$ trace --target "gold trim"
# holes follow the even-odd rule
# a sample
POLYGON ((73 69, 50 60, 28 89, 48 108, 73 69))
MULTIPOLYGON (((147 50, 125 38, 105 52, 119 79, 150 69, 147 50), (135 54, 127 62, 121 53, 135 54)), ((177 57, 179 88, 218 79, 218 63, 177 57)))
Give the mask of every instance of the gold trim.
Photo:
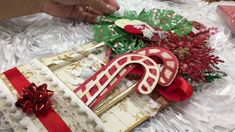
POLYGON ((13 96, 17 98, 19 97, 19 95, 15 89, 5 75, 2 73, 0 76, 0 77, 7 87, 7 89, 8 87, 10 91, 13 96))
POLYGON ((135 123, 131 126, 127 128, 124 132, 129 132, 133 129, 140 125, 142 123, 150 118, 150 116, 144 116, 144 117, 135 123))
POLYGON ((66 66, 79 60, 83 58, 88 56, 89 54, 88 53, 84 54, 86 53, 82 54, 76 57, 77 58, 67 59, 67 61, 63 64, 57 64, 53 63, 46 66, 52 71, 52 72, 60 69, 66 66))
POLYGON ((157 99, 157 102, 161 104, 161 106, 158 111, 162 110, 163 109, 168 105, 169 105, 169 103, 166 99, 161 96, 157 99))
POLYGON ((103 104, 97 107, 95 111, 94 111, 99 117, 103 114, 108 110, 118 103, 126 97, 131 93, 132 93, 133 89, 133 87, 135 87, 137 83, 134 84, 130 87, 121 92, 115 96, 110 100, 103 104))
MULTIPOLYGON (((106 103, 105 103, 102 105, 96 108, 97 110, 93 111, 100 117, 103 114, 108 110, 118 103, 131 93, 133 92, 133 88, 137 83, 133 84, 132 86, 125 90, 121 92, 106 103)), ((148 115, 145 116, 138 121, 136 122, 125 130, 124 132, 129 132, 133 129, 140 125, 142 123, 150 118, 150 116, 146 116, 148 115)), ((164 99, 164 98, 160 96, 156 101, 157 102, 162 105, 161 106, 158 110, 155 110, 158 112, 164 108, 170 103, 168 102, 164 99)))
MULTIPOLYGON (((52 70, 54 69, 55 66, 55 70, 57 66, 58 68, 58 64, 52 63, 46 66, 48 67, 48 68, 52 70)), ((40 61, 41 61, 41 60, 40 59, 40 61)))
MULTIPOLYGON (((84 50, 81 51, 79 56, 78 56, 75 58, 67 59, 64 64, 59 65, 54 63, 52 63, 48 65, 45 64, 48 68, 49 67, 50 70, 53 71, 57 70, 70 64, 71 63, 75 62, 82 59, 82 58, 87 57, 90 53, 99 48, 103 46, 105 44, 103 43, 99 43, 95 45, 92 43, 91 43, 81 46, 84 50)), ((66 54, 66 52, 62 52, 61 54, 54 56, 51 57, 56 57, 62 55, 62 54, 66 54)), ((43 62, 43 59, 40 59, 38 60, 44 64, 43 62)))

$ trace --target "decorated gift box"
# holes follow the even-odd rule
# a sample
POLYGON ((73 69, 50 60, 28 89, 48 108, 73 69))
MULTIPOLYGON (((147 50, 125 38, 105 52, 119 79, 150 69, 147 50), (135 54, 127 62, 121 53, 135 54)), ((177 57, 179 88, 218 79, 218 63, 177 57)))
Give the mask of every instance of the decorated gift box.
MULTIPOLYGON (((98 106, 94 108, 95 104, 91 105, 90 107, 110 129, 117 131, 127 131, 132 129, 137 126, 145 120, 156 113, 168 103, 164 98, 157 98, 157 102, 156 102, 148 96, 141 96, 133 92, 133 86, 131 86, 135 83, 127 79, 123 79, 116 87, 114 85, 110 87, 102 87, 104 88, 108 88, 111 93, 106 97, 104 101, 100 102, 98 106), (112 88, 116 88, 112 90, 112 88)), ((103 65, 106 59, 107 51, 102 49, 95 49, 95 51, 86 55, 85 53, 79 54, 84 57, 80 60, 61 67, 52 72, 61 80, 85 102, 86 100, 82 97, 92 98, 94 93, 88 93, 93 90, 86 88, 86 91, 76 90, 80 87, 77 86, 83 87, 87 83, 82 83, 91 76, 100 69, 102 71, 100 74, 105 74, 103 65)), ((62 58, 57 56, 40 60, 45 63, 50 61, 48 60, 53 60, 58 62, 62 58)), ((115 79, 110 77, 113 74, 109 74, 110 81, 115 79)), ((97 99, 102 98, 102 96, 96 97, 97 99)), ((111 65, 118 65, 112 62, 111 65)), ((65 57, 67 56, 64 52, 65 57)), ((86 103, 88 106, 90 104, 86 103)), ((103 79, 99 79, 100 81, 103 79)), ((119 81, 120 79, 116 80, 119 81)), ((98 75, 96 76, 102 76, 98 75)))
POLYGON ((76 97, 72 91, 63 83, 43 64, 36 59, 28 64, 23 65, 9 70, 1 74, 1 81, 0 79, 1 89, 0 93, 1 97, 1 107, 4 112, 4 116, 14 130, 15 131, 82 131, 101 131, 106 128, 99 119, 80 99, 76 97))
POLYGON ((0 105, 4 110, 4 115, 9 123, 15 131, 22 131, 26 130, 31 131, 86 131, 130 131, 165 107, 171 103, 187 100, 192 96, 194 85, 212 82, 226 75, 215 66, 223 61, 213 54, 213 50, 208 45, 208 41, 212 35, 219 31, 214 27, 206 27, 201 23, 189 20, 171 10, 151 9, 153 10, 144 10, 139 13, 132 11, 128 11, 123 14, 115 14, 101 17, 97 24, 93 25, 94 31, 94 41, 90 43, 65 52, 55 56, 34 60, 28 64, 22 65, 9 70, 1 74, 0 87, 1 85, 0 94, 1 98, 0 105))

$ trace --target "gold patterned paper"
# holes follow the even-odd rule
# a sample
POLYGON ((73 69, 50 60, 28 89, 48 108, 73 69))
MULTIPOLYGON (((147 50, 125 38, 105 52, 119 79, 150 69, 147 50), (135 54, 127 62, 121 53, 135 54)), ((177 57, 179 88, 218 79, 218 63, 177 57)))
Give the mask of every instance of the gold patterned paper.
MULTIPOLYGON (((141 96, 136 94, 135 92, 131 92, 128 96, 121 98, 118 102, 114 102, 115 105, 113 105, 108 109, 102 110, 105 108, 99 107, 100 106, 106 106, 104 105, 108 103, 113 100, 112 99, 118 95, 127 88, 122 86, 119 86, 99 105, 94 110, 94 111, 100 118, 105 124, 107 126, 114 132, 127 131, 129 131, 141 124, 141 123, 149 118, 153 113, 158 113, 156 112, 166 105, 163 103, 158 103, 159 107, 157 108, 151 108, 150 105, 151 100, 153 101, 149 96, 145 95, 141 96)), ((84 58, 78 60, 58 69, 52 72, 63 82, 72 90, 73 90, 78 87, 79 83, 79 82, 82 83, 86 80, 83 78, 72 74, 74 70, 83 69, 84 69, 84 65, 83 67, 82 64, 87 63, 88 57, 84 55, 84 58)), ((91 66, 95 66, 96 62, 91 62, 91 66)), ((102 60, 102 55, 98 55, 101 60, 102 60)), ((79 96, 79 93, 76 94, 79 96)), ((164 100, 163 98, 161 101, 164 100)), ((97 70, 99 69, 98 67, 97 70)))
POLYGON ((107 126, 108 126, 114 131, 112 132, 128 131, 134 128, 139 125, 144 121, 148 119, 150 116, 148 112, 151 112, 157 110, 155 109, 151 109, 149 106, 149 100, 151 100, 152 99, 148 96, 140 96, 133 92, 130 96, 126 97, 125 99, 121 101, 116 105, 114 106, 101 116, 101 118, 107 126))

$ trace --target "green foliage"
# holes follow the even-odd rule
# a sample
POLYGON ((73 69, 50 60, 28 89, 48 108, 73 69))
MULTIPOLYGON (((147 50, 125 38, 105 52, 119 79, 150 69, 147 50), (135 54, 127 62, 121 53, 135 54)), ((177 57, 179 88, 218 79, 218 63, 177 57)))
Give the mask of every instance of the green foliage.
POLYGON ((164 30, 165 31, 169 31, 170 29, 173 33, 174 32, 180 36, 183 36, 188 34, 192 31, 192 27, 190 22, 185 18, 182 16, 175 13, 174 11, 170 10, 163 10, 159 9, 145 10, 145 9, 141 11, 141 12, 138 16, 138 20, 140 20, 146 22, 151 25, 154 26, 158 27, 164 30))
POLYGON ((210 83, 215 81, 217 79, 221 79, 223 77, 227 76, 227 74, 221 71, 216 71, 212 72, 209 72, 205 73, 205 77, 208 83, 209 82, 210 83))
POLYGON ((94 26, 94 41, 98 42, 104 42, 114 50, 115 55, 117 55, 125 53, 132 51, 137 50, 144 47, 144 42, 137 37, 127 33, 122 29, 114 24, 115 21, 119 19, 123 19, 138 20, 145 22, 146 22, 150 25, 155 26, 161 28, 165 31, 169 31, 170 29, 173 33, 174 32, 180 36, 186 35, 190 33, 192 29, 191 23, 188 20, 177 14, 174 11, 170 10, 165 10, 157 9, 147 10, 143 9, 138 15, 135 11, 128 11, 123 14, 124 15, 117 14, 113 14, 105 16, 103 16, 98 20, 98 24, 94 26))

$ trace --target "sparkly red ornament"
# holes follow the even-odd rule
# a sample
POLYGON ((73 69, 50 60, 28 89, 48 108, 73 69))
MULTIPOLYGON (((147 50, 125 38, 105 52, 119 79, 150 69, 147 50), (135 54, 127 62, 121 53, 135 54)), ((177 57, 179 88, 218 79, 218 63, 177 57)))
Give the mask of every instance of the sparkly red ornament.
POLYGON ((53 91, 47 90, 47 84, 43 84, 37 87, 34 83, 32 83, 27 87, 23 88, 23 93, 20 98, 19 98, 15 104, 18 107, 22 107, 24 112, 28 114, 32 114, 30 113, 36 112, 38 113, 46 111, 50 109, 52 104, 50 98, 53 94, 53 91))

